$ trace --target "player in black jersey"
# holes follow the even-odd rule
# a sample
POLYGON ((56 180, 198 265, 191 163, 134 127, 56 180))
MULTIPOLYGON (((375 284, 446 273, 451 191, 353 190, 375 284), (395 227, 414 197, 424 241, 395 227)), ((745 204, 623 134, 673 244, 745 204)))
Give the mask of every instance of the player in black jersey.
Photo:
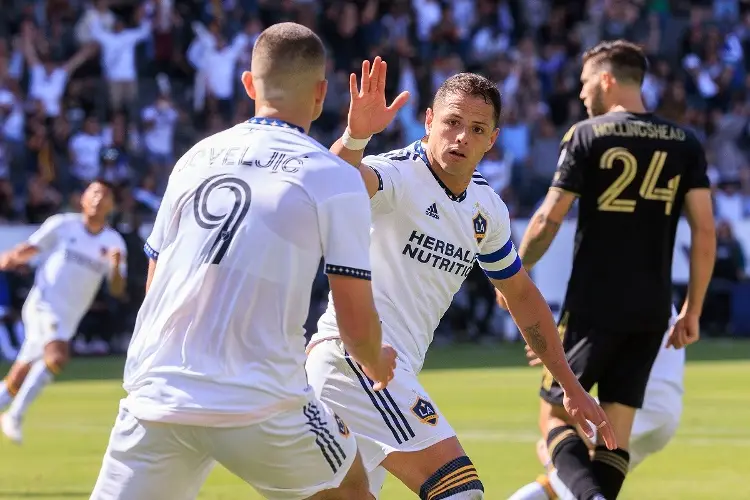
POLYGON ((640 90, 648 62, 639 47, 625 41, 603 42, 584 54, 581 97, 591 118, 574 125, 563 137, 557 170, 547 197, 532 219, 519 249, 524 267, 531 269, 547 250, 573 202, 578 198, 579 210, 572 271, 559 326, 567 356, 582 385, 589 390, 597 384, 600 401, 610 419, 620 449, 610 450, 598 445, 592 456, 562 408, 562 393, 557 383, 546 373, 541 387, 542 409, 540 421, 546 422, 547 443, 558 477, 576 499, 614 499, 618 495, 628 469, 629 455, 627 451, 635 410, 642 405, 646 384, 670 318, 672 289, 671 270, 676 227, 683 208, 692 230, 688 295, 667 343, 678 349, 698 340, 698 323, 714 262, 715 233, 704 151, 697 139, 687 130, 645 111, 640 90))

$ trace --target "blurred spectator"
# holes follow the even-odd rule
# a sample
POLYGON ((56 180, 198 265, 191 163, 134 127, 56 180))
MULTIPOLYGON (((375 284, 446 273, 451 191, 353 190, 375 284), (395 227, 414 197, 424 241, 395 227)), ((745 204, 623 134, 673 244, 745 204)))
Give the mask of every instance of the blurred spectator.
MULTIPOLYGON (((603 38, 625 37, 642 45, 652 61, 642 89, 646 107, 691 129, 706 146, 717 216, 739 228, 750 216, 750 2, 733 0, 693 2, 658 0, 337 0, 85 0, 58 2, 15 2, 0 11, 0 222, 37 224, 58 210, 78 210, 81 184, 100 175, 119 185, 120 210, 115 219, 135 247, 158 209, 174 161, 199 139, 250 117, 254 108, 239 84, 239 74, 250 67, 252 47, 260 32, 272 22, 297 21, 317 30, 328 49, 328 96, 321 116, 309 133, 326 145, 335 140, 347 123, 349 73, 359 69, 362 59, 381 55, 388 63, 387 86, 390 100, 402 89, 413 95, 393 124, 371 141, 367 153, 399 148, 424 136, 424 114, 439 83, 458 71, 477 71, 494 80, 504 97, 500 136, 477 169, 502 196, 514 217, 528 216, 544 195, 557 163, 559 140, 571 124, 586 117, 579 99, 580 54, 603 38)), ((465 307, 479 323, 470 336, 487 327, 482 301, 459 295, 456 307, 465 307)), ((99 302, 105 312, 114 305, 104 295, 99 302)), ((101 336, 95 323, 91 339, 101 336)), ((464 323, 447 314, 459 329, 464 323)), ((478 281, 466 287, 482 291, 478 281)), ((316 290, 315 297, 325 297, 325 290, 316 290)), ((129 303, 137 307, 137 292, 129 303)), ((114 321, 112 328, 127 328, 114 321)))

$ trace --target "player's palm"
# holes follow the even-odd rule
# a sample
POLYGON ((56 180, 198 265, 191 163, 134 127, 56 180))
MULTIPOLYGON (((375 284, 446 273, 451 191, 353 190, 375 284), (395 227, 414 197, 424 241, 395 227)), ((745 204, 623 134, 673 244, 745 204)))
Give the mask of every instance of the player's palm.
POLYGON ((578 387, 570 391, 565 391, 563 403, 565 409, 575 422, 590 438, 594 438, 592 431, 588 425, 587 421, 592 422, 601 434, 609 450, 615 449, 617 445, 614 431, 605 413, 593 397, 578 384, 578 387))
POLYGON ((357 78, 353 72, 350 76, 350 107, 348 117, 348 123, 349 133, 353 138, 362 139, 369 137, 382 131, 392 122, 397 112, 408 102, 410 92, 404 91, 395 98, 389 107, 386 102, 385 91, 387 64, 378 55, 371 65, 368 60, 363 61, 362 67, 361 88, 357 88, 357 78))
POLYGON ((374 383, 373 388, 376 392, 386 388, 389 382, 393 379, 396 363, 397 353, 392 346, 386 344, 381 347, 380 356, 377 363, 372 366, 361 365, 365 373, 374 383))

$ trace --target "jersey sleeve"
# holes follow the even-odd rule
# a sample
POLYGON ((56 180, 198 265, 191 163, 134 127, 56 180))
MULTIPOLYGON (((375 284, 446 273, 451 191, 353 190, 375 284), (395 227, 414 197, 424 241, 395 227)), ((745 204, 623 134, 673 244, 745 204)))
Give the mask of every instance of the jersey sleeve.
POLYGON ((401 187, 401 175, 396 165, 389 159, 382 156, 367 156, 362 161, 362 163, 372 169, 378 178, 378 190, 372 198, 370 202, 373 211, 379 213, 385 213, 393 211, 400 197, 401 187))
POLYGON ((148 258, 157 261, 169 229, 169 225, 172 219, 172 205, 169 201, 168 190, 167 190, 158 210, 151 233, 147 239, 144 247, 144 251, 148 258))
POLYGON ((690 166, 686 173, 685 186, 686 192, 693 189, 710 188, 710 180, 707 173, 707 162, 704 148, 695 136, 691 136, 691 143, 693 151, 691 155, 694 161, 690 162, 690 166))
POLYGON ((369 252, 370 240, 371 212, 370 201, 363 185, 361 191, 337 194, 322 202, 318 207, 319 227, 325 265, 325 273, 354 277, 367 280, 371 280, 370 256, 369 252))
POLYGON ((47 219, 40 227, 40 228, 31 235, 28 240, 29 244, 37 248, 42 253, 49 251, 54 247, 58 240, 66 220, 65 215, 59 214, 47 219))
POLYGON ((584 166, 581 160, 581 154, 583 147, 581 143, 581 134, 577 132, 577 127, 575 124, 565 135, 561 141, 559 157, 558 156, 557 168, 552 181, 551 188, 568 192, 579 196, 583 189, 583 178, 584 166))
POLYGON ((496 216, 495 228, 488 236, 477 258, 480 266, 489 278, 497 280, 502 280, 510 278, 519 272, 522 266, 520 259, 511 238, 511 224, 508 209, 500 200, 496 216))

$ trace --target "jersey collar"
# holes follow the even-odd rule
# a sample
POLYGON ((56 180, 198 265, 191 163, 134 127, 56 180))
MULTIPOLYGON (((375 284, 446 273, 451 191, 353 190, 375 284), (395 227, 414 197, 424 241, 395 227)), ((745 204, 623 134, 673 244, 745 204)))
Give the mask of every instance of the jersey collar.
POLYGON ((248 123, 258 125, 263 125, 282 128, 287 129, 292 129, 304 134, 306 133, 303 128, 278 119, 263 117, 252 117, 246 122, 248 123))
POLYGON ((441 180, 436 174, 433 169, 420 139, 414 143, 414 147, 415 151, 419 156, 428 168, 433 177, 451 200, 457 202, 461 202, 467 197, 467 191, 465 190, 458 195, 454 195, 451 191, 441 180))

